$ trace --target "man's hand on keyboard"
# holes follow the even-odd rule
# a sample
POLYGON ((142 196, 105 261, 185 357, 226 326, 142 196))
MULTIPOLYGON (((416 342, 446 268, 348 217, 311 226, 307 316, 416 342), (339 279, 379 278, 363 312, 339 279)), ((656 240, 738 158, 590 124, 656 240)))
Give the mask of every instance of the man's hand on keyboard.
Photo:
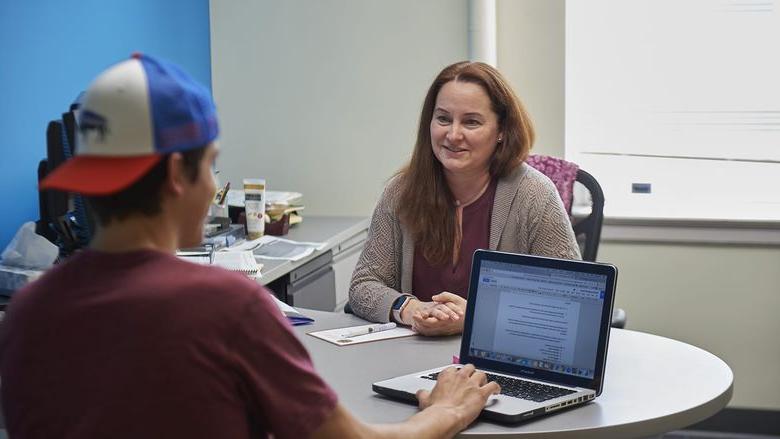
POLYGON ((421 390, 417 392, 420 410, 439 408, 449 411, 456 416, 459 421, 460 429, 466 428, 479 414, 485 405, 489 396, 500 393, 500 386, 494 382, 488 382, 485 374, 481 372, 475 372, 474 366, 470 364, 459 368, 450 367, 439 373, 436 386, 430 391, 426 390, 421 390))

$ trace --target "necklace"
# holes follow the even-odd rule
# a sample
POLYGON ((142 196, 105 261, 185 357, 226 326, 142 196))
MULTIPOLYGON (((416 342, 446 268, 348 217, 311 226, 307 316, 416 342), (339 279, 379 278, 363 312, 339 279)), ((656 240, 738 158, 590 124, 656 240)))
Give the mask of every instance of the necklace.
POLYGON ((477 200, 483 195, 491 183, 489 178, 485 185, 473 196, 469 198, 466 202, 462 202, 459 200, 455 200, 456 229, 453 250, 453 261, 452 259, 453 268, 456 266, 459 259, 460 248, 463 236, 462 235, 463 207, 464 208, 477 200))
POLYGON ((485 185, 474 195, 465 201, 455 200, 455 207, 464 207, 469 205, 474 202, 482 196, 490 185, 491 181, 489 178, 485 185))

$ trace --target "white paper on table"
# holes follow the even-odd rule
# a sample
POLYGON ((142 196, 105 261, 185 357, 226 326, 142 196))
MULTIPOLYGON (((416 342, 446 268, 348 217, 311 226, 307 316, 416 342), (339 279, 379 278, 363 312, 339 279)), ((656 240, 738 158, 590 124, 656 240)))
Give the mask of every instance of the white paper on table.
POLYGON ((344 334, 350 332, 373 326, 376 324, 363 325, 312 332, 308 333, 310 335, 340 346, 350 345, 387 339, 406 337, 418 334, 409 328, 405 327, 397 327, 393 329, 366 334, 349 338, 342 337, 344 334))
POLYGON ((243 242, 231 248, 231 250, 251 250, 256 258, 267 259, 296 261, 310 255, 316 250, 320 250, 325 247, 326 243, 322 242, 300 242, 269 235, 265 235, 257 239, 243 242))

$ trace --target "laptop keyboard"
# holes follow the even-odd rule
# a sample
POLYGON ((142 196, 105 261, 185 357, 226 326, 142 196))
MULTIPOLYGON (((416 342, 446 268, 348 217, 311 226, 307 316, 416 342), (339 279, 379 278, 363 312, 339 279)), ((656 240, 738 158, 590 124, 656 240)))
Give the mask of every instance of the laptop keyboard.
MULTIPOLYGON (((522 399, 541 402, 570 394, 575 392, 572 390, 562 388, 514 378, 486 373, 488 381, 495 381, 501 386, 501 394, 522 399)), ((426 379, 437 380, 439 372, 420 377, 426 379)))

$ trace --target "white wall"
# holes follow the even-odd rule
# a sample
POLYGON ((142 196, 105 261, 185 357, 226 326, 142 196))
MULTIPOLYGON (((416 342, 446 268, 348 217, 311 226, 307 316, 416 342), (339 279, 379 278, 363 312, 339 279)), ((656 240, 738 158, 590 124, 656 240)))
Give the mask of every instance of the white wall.
MULTIPOLYGON (((691 245, 660 243, 602 242, 598 259, 616 264, 620 269, 617 304, 628 312, 628 328, 670 337, 699 346, 716 354, 730 365, 735 374, 734 395, 729 406, 780 410, 780 376, 777 371, 780 360, 780 317, 780 248, 767 246, 691 245)), ((563 157, 564 119, 564 0, 498 0, 498 66, 509 78, 528 105, 540 134, 536 152, 563 157)))
POLYGON ((531 153, 563 157, 564 145, 564 132, 562 128, 564 123, 564 23, 562 19, 564 12, 564 0, 497 0, 498 53, 498 67, 512 84, 516 93, 526 106, 535 124, 537 139, 531 153))
POLYGON ((777 372, 780 361, 780 320, 776 317, 780 306, 780 249, 755 247, 657 244, 639 244, 607 242, 601 245, 599 259, 617 264, 620 270, 617 303, 628 312, 628 328, 674 338, 703 348, 719 356, 731 367, 735 375, 734 392, 730 406, 780 410, 780 376, 777 372))
POLYGON ((222 152, 218 161, 222 179, 226 177, 238 188, 243 177, 265 177, 270 189, 302 191, 307 212, 330 215, 369 215, 385 182, 407 160, 412 149, 420 108, 429 83, 445 65, 468 58, 466 0, 392 0, 321 0, 317 1, 211 0, 211 33, 213 89, 220 116, 222 152))

